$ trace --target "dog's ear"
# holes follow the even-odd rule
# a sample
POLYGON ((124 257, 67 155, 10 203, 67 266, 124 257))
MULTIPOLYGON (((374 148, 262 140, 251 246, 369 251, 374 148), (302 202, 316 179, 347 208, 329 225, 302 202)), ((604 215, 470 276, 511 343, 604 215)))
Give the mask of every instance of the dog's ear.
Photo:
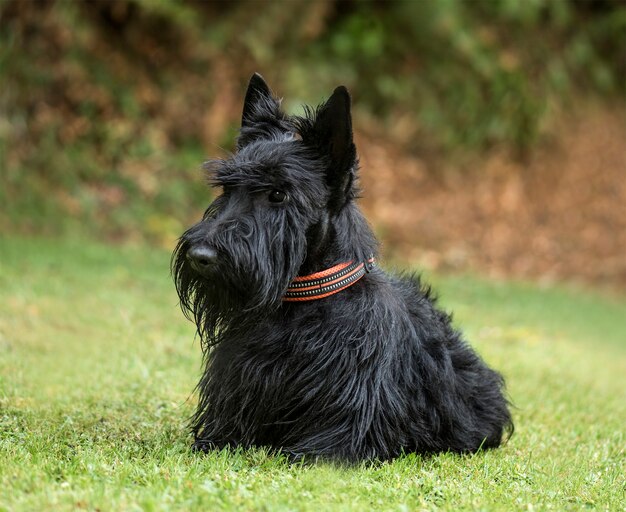
POLYGON ((287 125, 285 114, 280 110, 280 101, 274 98, 270 89, 262 77, 256 72, 250 79, 244 102, 242 117, 242 124, 237 143, 239 150, 254 140, 270 136, 276 131, 284 132, 291 130, 287 125))
POLYGON ((253 123, 256 116, 262 108, 276 103, 269 87, 263 78, 259 73, 254 73, 250 79, 244 101, 242 117, 242 126, 247 126, 253 123))
POLYGON ((351 104, 350 96, 345 86, 339 86, 334 91, 330 98, 318 111, 315 123, 316 138, 330 159, 330 166, 327 172, 327 182, 340 206, 352 197, 352 184, 354 176, 356 161, 356 149, 353 141, 352 124, 350 108, 351 104))

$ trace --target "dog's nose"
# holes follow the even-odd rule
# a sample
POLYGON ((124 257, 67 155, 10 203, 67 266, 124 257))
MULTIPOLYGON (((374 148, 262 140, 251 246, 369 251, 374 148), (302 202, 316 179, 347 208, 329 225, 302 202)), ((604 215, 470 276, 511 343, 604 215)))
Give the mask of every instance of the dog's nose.
POLYGON ((198 245, 190 248, 186 253, 186 257, 193 269, 202 274, 206 274, 217 261, 217 253, 215 249, 204 245, 198 245))

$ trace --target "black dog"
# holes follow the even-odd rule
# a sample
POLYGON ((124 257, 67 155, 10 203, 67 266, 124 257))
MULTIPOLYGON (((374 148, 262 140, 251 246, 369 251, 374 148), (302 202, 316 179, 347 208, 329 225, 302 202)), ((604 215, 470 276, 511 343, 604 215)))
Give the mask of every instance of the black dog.
POLYGON ((505 431, 512 431, 512 422, 503 393, 503 377, 489 368, 450 325, 450 317, 436 307, 429 289, 416 276, 390 276, 376 266, 377 240, 356 204, 357 157, 352 135, 349 93, 339 86, 326 103, 300 117, 285 115, 258 73, 249 80, 237 152, 228 159, 209 162, 206 166, 222 193, 208 208, 202 221, 184 233, 173 256, 173 274, 183 310, 194 319, 203 342, 206 366, 199 387, 199 405, 192 422, 196 449, 206 450, 231 445, 267 445, 297 456, 302 454, 347 461, 394 458, 403 452, 470 452, 500 445, 505 431))

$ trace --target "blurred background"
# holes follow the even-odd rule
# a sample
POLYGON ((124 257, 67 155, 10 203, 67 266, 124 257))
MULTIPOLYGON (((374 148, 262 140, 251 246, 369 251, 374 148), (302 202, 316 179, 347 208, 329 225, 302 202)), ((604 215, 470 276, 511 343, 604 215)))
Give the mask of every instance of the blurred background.
POLYGON ((198 219, 211 198, 200 169, 201 162, 233 149, 247 80, 255 70, 263 75, 290 112, 299 112, 301 103, 318 104, 340 83, 352 92, 357 144, 361 158, 364 193, 361 203, 381 239, 385 256, 431 269, 468 271, 545 281, 572 280, 624 288, 626 279, 626 8, 622 0, 420 0, 395 2, 320 0, 250 1, 132 0, 80 2, 79 1, 0 1, 0 232, 4 234, 76 235, 118 242, 140 242, 171 249, 182 231, 198 219))

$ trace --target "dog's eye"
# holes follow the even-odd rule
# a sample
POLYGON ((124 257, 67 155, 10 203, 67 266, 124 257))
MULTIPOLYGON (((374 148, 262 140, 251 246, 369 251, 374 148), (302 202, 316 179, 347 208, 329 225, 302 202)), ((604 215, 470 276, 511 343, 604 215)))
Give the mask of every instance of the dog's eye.
POLYGON ((269 201, 276 204, 282 203, 287 199, 287 195, 285 192, 278 190, 273 190, 269 193, 268 197, 269 201))

